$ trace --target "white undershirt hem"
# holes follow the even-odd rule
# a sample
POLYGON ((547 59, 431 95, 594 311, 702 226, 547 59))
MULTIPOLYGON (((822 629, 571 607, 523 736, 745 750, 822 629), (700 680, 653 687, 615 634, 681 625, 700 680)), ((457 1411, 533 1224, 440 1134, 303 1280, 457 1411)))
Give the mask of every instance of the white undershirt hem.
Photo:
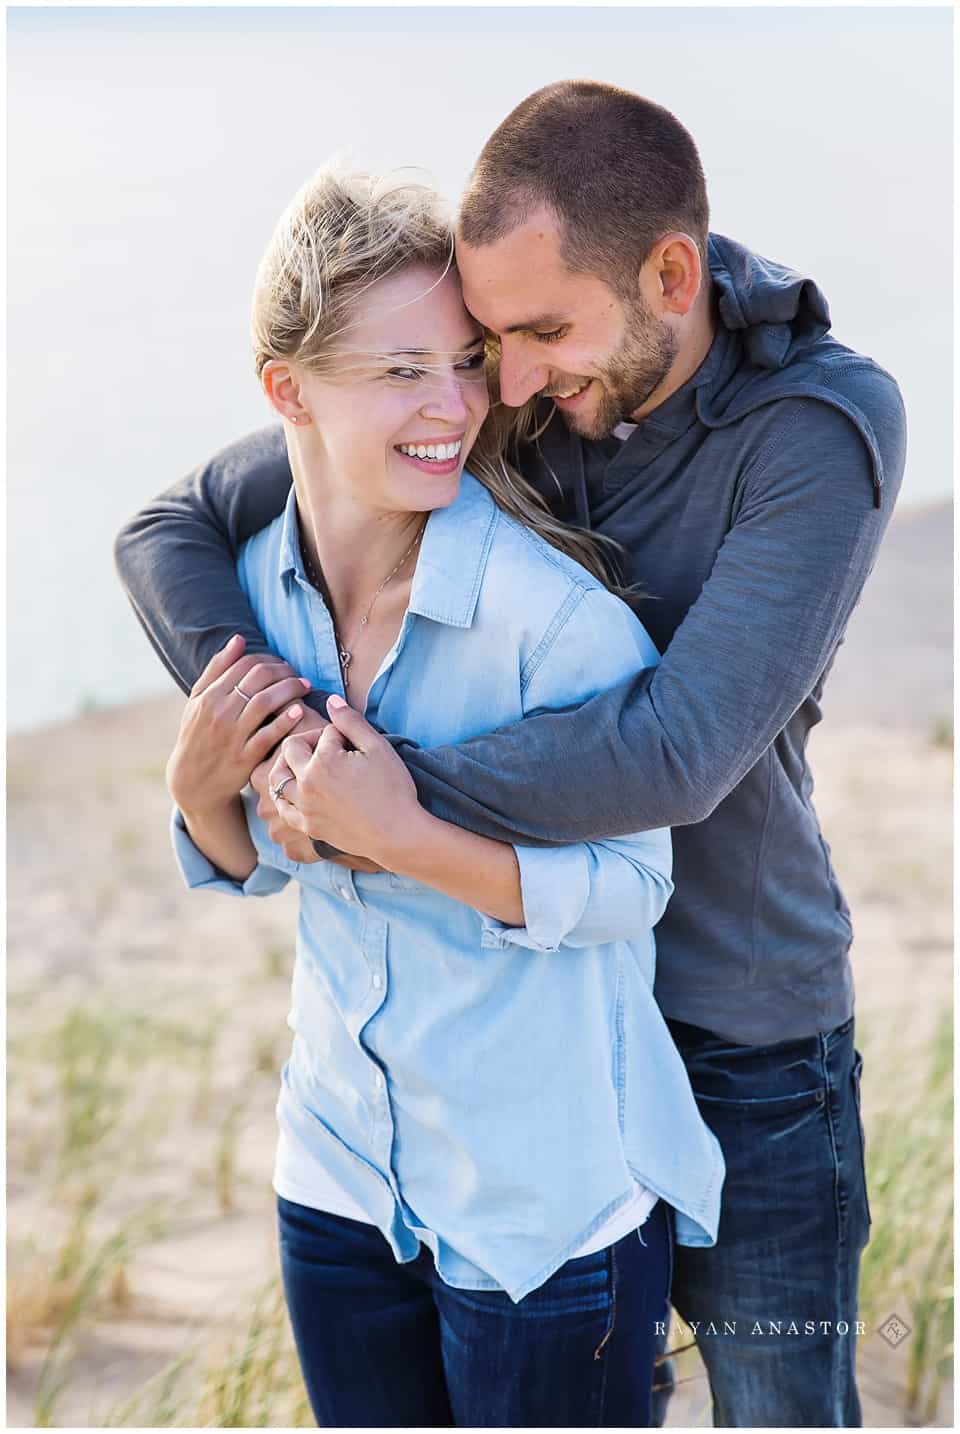
MULTIPOLYGON (((278 1195, 287 1200, 316 1210, 369 1224, 373 1223, 359 1204, 339 1183, 321 1163, 298 1143, 286 1129, 280 1128, 272 1187, 278 1195)), ((634 1182, 634 1195, 598 1228, 592 1235, 573 1251, 569 1258, 578 1258, 604 1249, 643 1224, 659 1198, 638 1182, 634 1182)))

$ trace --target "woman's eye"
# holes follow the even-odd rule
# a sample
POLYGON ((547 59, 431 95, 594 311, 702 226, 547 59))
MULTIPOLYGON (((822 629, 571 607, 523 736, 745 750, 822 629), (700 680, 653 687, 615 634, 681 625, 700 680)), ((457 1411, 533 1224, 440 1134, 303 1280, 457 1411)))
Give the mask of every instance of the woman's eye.
POLYGON ((538 332, 534 334, 538 341, 545 343, 549 343, 557 341, 561 339, 566 335, 567 329, 563 327, 556 330, 547 332, 538 332))
POLYGON ((414 381, 423 377, 423 370, 414 368, 395 368, 388 371, 387 377, 414 381))
POLYGON ((485 353, 481 350, 467 358, 457 365, 458 370, 472 371, 480 369, 484 366, 485 360, 485 353))

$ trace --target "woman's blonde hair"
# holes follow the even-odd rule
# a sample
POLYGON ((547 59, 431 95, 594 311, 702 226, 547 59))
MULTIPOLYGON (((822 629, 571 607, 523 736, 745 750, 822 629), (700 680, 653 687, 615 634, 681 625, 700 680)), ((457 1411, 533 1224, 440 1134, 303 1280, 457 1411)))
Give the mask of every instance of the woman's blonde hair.
MULTIPOLYGON (((397 174, 378 178, 329 164, 303 186, 279 220, 257 273, 252 312, 252 334, 257 375, 269 360, 289 360, 317 372, 336 372, 343 338, 355 320, 358 301, 378 281, 412 267, 438 270, 441 276, 455 267, 453 229, 445 206, 433 189, 397 174)), ((520 441, 536 441, 538 434, 534 399, 520 409, 509 409, 499 401, 496 345, 488 345, 487 370, 492 406, 467 460, 469 471, 486 487, 500 508, 582 565, 606 586, 630 602, 636 591, 618 588, 608 554, 620 547, 611 540, 559 521, 509 458, 520 441)))

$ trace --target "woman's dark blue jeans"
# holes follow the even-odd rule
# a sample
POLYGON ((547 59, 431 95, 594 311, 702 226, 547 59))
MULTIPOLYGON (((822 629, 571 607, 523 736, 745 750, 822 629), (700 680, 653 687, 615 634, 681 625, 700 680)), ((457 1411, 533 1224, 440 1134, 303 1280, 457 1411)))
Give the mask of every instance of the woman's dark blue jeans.
POLYGON ((600 1252, 571 1259, 517 1304, 501 1291, 460 1290, 443 1283, 426 1248, 410 1263, 399 1265, 377 1227, 318 1211, 278 1198, 279 1238, 284 1287, 303 1376, 319 1427, 344 1427, 645 1427, 649 1426, 657 1329, 666 1320, 673 1255, 673 1215, 660 1200, 642 1227, 600 1252))

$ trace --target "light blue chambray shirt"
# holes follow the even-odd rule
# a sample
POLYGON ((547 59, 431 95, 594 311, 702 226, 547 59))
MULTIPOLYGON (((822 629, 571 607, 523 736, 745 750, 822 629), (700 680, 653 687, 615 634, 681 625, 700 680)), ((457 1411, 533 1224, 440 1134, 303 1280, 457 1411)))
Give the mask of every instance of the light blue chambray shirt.
MULTIPOLYGON (((332 863, 297 864, 271 842, 248 791, 244 802, 259 864, 243 884, 223 876, 193 845, 175 811, 173 841, 188 886, 264 896, 297 879, 301 900, 289 1024, 295 1032, 277 1106, 278 1120, 356 1200, 404 1263, 429 1246, 442 1279, 461 1288, 503 1289, 515 1302, 541 1284, 633 1195, 636 1180, 676 1208, 678 1242, 697 1246, 715 1243, 724 1166, 720 1147, 698 1112, 683 1064, 652 996, 656 952, 652 931, 672 893, 670 837, 666 830, 560 848, 517 847, 526 925, 512 928, 413 880, 385 873, 352 873, 332 863)), ((384 730, 404 733, 425 746, 461 741, 543 709, 579 703, 659 659, 638 618, 582 568, 499 510, 484 487, 465 472, 457 501, 428 518, 402 629, 371 686, 365 715, 384 730)), ((238 562, 239 577, 272 648, 321 689, 343 692, 330 613, 303 573, 293 490, 284 513, 243 547, 238 562)))

